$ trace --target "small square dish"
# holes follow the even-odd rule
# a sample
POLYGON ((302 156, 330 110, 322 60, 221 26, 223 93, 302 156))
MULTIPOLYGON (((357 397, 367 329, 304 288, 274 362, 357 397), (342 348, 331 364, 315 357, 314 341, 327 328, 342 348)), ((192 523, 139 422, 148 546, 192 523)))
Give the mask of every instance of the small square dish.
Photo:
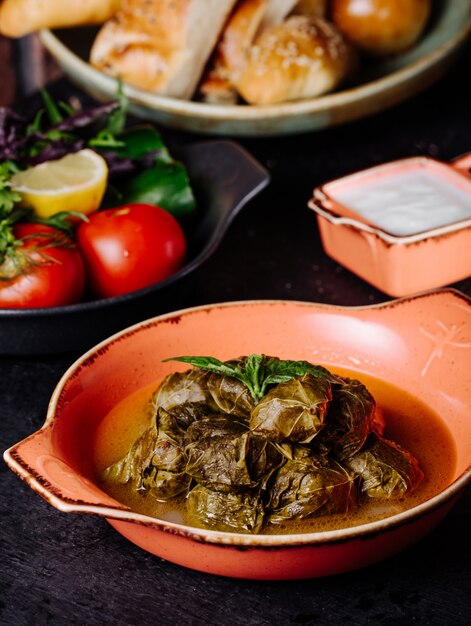
POLYGON ((323 245, 327 254, 359 276, 390 296, 406 296, 421 291, 446 285, 468 277, 471 271, 471 152, 449 164, 427 157, 414 157, 383 164, 327 183, 315 189, 308 206, 315 211, 323 245))

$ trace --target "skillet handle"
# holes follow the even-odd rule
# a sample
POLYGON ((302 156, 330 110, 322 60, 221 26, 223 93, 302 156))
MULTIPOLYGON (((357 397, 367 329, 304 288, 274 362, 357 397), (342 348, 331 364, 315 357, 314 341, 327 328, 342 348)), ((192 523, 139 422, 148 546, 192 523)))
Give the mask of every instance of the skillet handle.
POLYGON ((270 183, 270 174, 256 159, 237 143, 222 139, 196 143, 173 149, 174 153, 186 164, 193 187, 199 194, 201 202, 205 207, 205 212, 192 231, 191 243, 200 261, 207 258, 215 251, 233 220, 243 207, 270 183))

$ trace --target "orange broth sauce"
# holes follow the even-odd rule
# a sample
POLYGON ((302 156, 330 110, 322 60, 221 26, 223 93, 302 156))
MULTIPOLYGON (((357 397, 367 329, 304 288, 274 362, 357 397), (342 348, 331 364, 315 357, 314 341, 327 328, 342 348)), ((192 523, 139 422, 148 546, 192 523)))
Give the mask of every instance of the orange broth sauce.
MULTIPOLYGON (((391 384, 370 376, 337 368, 329 367, 331 371, 352 378, 360 379, 376 399, 377 406, 382 413, 386 424, 385 437, 398 443, 418 459, 425 476, 416 491, 401 499, 385 500, 363 500, 356 511, 346 514, 320 516, 302 520, 292 520, 280 525, 265 525, 262 534, 299 533, 324 531, 356 526, 385 518, 416 506, 436 495, 451 483, 456 463, 456 447, 449 430, 436 413, 416 398, 391 384)), ((136 512, 178 523, 186 523, 185 504, 183 500, 160 502, 128 486, 100 479, 102 472, 109 466, 123 457, 134 442, 152 423, 151 396, 159 384, 154 384, 132 394, 115 406, 99 425, 95 437, 92 455, 96 475, 102 489, 107 493, 136 512)))

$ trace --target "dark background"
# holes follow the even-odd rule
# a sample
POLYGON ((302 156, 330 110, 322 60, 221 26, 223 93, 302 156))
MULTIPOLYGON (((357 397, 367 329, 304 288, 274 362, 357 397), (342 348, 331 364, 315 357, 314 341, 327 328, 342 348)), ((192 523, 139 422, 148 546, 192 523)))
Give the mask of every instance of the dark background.
MULTIPOLYGON (((328 578, 288 582, 262 582, 227 579, 190 571, 159 559, 130 544, 101 519, 59 512, 36 495, 2 463, 0 467, 1 496, 0 507, 0 623, 11 625, 74 624, 236 625, 333 624, 418 624, 469 625, 471 610, 471 495, 469 490, 439 527, 412 548, 384 562, 359 571, 328 578)), ((314 186, 326 180, 390 160, 424 153, 446 161, 471 150, 471 93, 469 86, 471 51, 469 45, 455 66, 442 80, 414 99, 374 117, 337 128, 285 138, 249 139, 239 140, 271 173, 273 183, 240 212, 219 249, 189 280, 183 298, 183 306, 220 301, 266 298, 306 300, 343 305, 366 305, 390 299, 330 259, 322 251, 314 215, 305 207, 314 186)), ((63 371, 80 355, 76 353, 50 357, 0 357, 0 448, 5 449, 42 426, 50 396, 63 371)), ((65 97, 78 93, 64 78, 50 85, 52 95, 65 97)), ((173 143, 191 142, 202 138, 163 129, 164 138, 173 143)), ((471 279, 453 286, 471 296, 471 279)), ((25 108, 36 107, 37 97, 22 103, 25 108)), ((5 83, 3 98, 12 86, 5 83)))

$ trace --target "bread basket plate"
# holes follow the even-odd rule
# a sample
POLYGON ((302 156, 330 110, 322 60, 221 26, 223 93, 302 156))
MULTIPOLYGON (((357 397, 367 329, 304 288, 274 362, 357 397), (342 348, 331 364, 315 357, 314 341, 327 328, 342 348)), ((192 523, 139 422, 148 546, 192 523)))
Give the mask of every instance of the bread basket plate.
MULTIPOLYGON (((218 135, 259 136, 291 134, 321 129, 363 118, 395 105, 428 87, 447 71, 470 32, 471 0, 455 0, 451 2, 437 0, 428 28, 418 43, 407 52, 394 57, 362 64, 354 85, 317 98, 272 105, 216 105, 164 97, 126 85, 125 90, 133 114, 167 126, 184 130, 218 135)), ((40 33, 41 40, 69 78, 82 89, 99 100, 108 100, 116 94, 116 80, 102 73, 87 62, 97 28, 74 28, 54 31, 44 30, 40 33)))

